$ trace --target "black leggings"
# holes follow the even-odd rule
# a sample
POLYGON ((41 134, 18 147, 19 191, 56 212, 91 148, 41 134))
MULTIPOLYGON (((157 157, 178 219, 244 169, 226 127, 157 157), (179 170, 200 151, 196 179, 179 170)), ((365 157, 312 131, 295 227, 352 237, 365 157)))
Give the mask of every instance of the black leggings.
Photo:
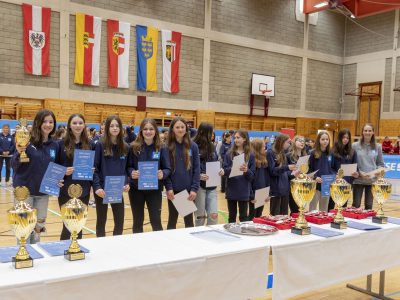
POLYGON ((289 206, 291 213, 298 213, 299 211, 299 209, 291 193, 289 195, 289 206))
POLYGON ((133 233, 138 233, 143 232, 144 214, 144 209, 145 203, 148 210, 150 221, 153 231, 159 231, 163 229, 161 222, 161 217, 162 197, 161 190, 154 190, 146 191, 138 190, 132 187, 129 191, 129 199, 130 201, 133 219, 133 228, 132 226, 133 233))
POLYGON ((254 208, 255 204, 250 201, 249 204, 249 215, 248 220, 251 221, 256 217, 256 218, 261 217, 264 207, 264 205, 256 209, 254 208))
MULTIPOLYGON (((71 234, 64 224, 63 225, 62 231, 60 236, 60 240, 69 240, 71 236, 71 234)), ((68 202, 70 199, 69 197, 61 196, 58 199, 58 203, 61 210, 61 206, 68 202)), ((80 199, 84 204, 88 205, 90 197, 90 194, 86 195, 88 196, 82 197, 80 199)), ((82 237, 82 232, 81 230, 78 234, 78 239, 81 239, 82 237)))
POLYGON ((289 196, 273 196, 275 197, 271 197, 270 204, 270 214, 274 216, 277 215, 287 215, 288 213, 288 206, 289 196))
MULTIPOLYGON (((176 226, 178 218, 178 212, 175 207, 171 200, 167 200, 168 202, 168 208, 169 212, 167 228, 168 230, 172 229, 176 229, 176 226)), ((193 214, 193 213, 190 214, 184 217, 185 228, 194 227, 193 214)), ((174 192, 174 194, 177 194, 177 192, 174 192)))
POLYGON ((227 200, 229 215, 228 219, 229 223, 234 223, 236 222, 237 214, 237 209, 239 206, 239 218, 240 222, 243 222, 248 221, 248 205, 249 201, 228 200, 227 200))
MULTIPOLYGON (((96 237, 102 237, 106 236, 105 229, 107 218, 108 204, 103 204, 103 199, 95 194, 96 212, 97 216, 96 225, 96 237)), ((113 235, 122 235, 123 231, 124 219, 124 199, 122 196, 122 203, 115 203, 111 204, 112 212, 113 210, 114 226, 113 235)))

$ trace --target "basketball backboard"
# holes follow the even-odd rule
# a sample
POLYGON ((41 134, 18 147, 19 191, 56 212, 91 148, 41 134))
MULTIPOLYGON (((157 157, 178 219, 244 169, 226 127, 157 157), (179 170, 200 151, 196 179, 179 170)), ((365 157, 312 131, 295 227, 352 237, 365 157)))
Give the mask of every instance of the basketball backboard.
POLYGON ((253 73, 252 76, 252 93, 253 95, 257 95, 271 97, 275 96, 275 76, 264 75, 260 74, 253 73))

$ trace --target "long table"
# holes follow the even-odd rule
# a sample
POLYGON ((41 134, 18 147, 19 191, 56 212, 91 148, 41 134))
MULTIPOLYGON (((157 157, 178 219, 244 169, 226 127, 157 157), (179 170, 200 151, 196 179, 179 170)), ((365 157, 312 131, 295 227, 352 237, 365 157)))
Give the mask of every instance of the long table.
MULTIPOLYGON (((36 260, 34 268, 22 270, 13 270, 9 264, 0 264, 0 299, 24 299, 24 294, 45 299, 70 299, 74 297, 90 299, 125 299, 129 295, 129 299, 245 299, 265 296, 267 282, 268 260, 269 251, 272 250, 274 279, 273 288, 273 300, 280 300, 380 271, 400 265, 400 226, 392 224, 381 224, 382 229, 374 231, 362 231, 350 228, 343 230, 344 235, 331 238, 325 238, 313 235, 305 236, 295 235, 286 230, 270 236, 258 237, 241 236, 237 241, 215 242, 195 238, 191 233, 197 231, 212 230, 206 227, 93 239, 84 239, 80 243, 91 250, 85 261, 69 262, 60 257, 48 257, 36 260)), ((371 220, 357 220, 357 222, 372 223, 371 220)), ((215 225, 215 230, 222 230, 222 225, 215 225)), ((321 228, 330 228, 328 224, 321 228)))
MULTIPOLYGON (((5 300, 30 299, 94 299, 98 300, 103 299, 220 299, 245 299, 263 296, 267 285, 267 277, 269 248, 265 241, 244 237, 231 241, 219 243, 194 237, 190 232, 212 230, 206 227, 192 228, 158 232, 81 240, 80 244, 90 250, 85 260, 70 262, 61 257, 50 257, 34 260, 34 268, 14 270, 10 263, 0 265, 0 299, 5 300)), ((35 249, 44 254, 40 248, 34 245, 35 249)))

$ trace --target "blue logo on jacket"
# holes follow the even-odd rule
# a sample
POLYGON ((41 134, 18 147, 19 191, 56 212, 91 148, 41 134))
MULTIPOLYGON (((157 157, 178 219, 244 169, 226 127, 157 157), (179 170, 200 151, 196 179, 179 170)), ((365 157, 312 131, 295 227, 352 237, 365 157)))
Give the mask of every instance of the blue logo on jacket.
POLYGON ((153 152, 152 155, 152 159, 155 160, 159 160, 160 158, 160 152, 153 152))
POLYGON ((52 159, 55 160, 56 156, 56 152, 55 149, 50 149, 49 154, 52 159))

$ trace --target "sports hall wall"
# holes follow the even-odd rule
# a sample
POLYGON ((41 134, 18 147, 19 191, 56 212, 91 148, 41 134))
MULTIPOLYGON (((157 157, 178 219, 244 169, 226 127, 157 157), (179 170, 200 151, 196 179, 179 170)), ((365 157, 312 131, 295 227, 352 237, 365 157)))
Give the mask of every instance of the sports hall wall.
MULTIPOLYGON (((32 103, 45 105, 44 99, 53 99, 53 107, 59 107, 64 114, 68 110, 63 109, 67 99, 79 101, 78 107, 101 119, 115 104, 122 105, 117 111, 135 114, 135 123, 146 115, 161 114, 167 109, 183 111, 198 121, 207 120, 222 128, 239 125, 252 130, 271 130, 286 126, 298 128, 299 133, 307 134, 328 120, 339 120, 337 128, 345 124, 353 126, 357 116, 357 98, 344 96, 344 92, 355 88, 364 80, 383 81, 381 120, 389 124, 382 127, 400 129, 395 116, 400 107, 400 95, 391 92, 393 86, 400 85, 400 65, 397 61, 398 51, 393 49, 399 16, 397 11, 357 20, 382 35, 377 37, 353 24, 340 13, 329 11, 319 12, 317 25, 311 25, 295 20, 296 0, 172 0, 166 1, 146 0, 130 1, 46 0, 36 1, 0 0, 0 6, 0 54, 0 94, 2 103, 34 99, 32 103), (180 93, 172 95, 162 91, 162 70, 161 47, 158 47, 157 83, 159 92, 137 92, 136 87, 136 39, 134 27, 137 24, 183 32, 182 41, 180 71, 180 93), (22 16, 21 6, 24 2, 52 8, 50 56, 51 72, 50 77, 37 77, 24 74, 23 67, 22 16), (91 14, 102 18, 102 42, 100 60, 100 87, 79 86, 73 83, 75 63, 75 12, 91 14), (129 89, 115 89, 107 87, 106 19, 116 19, 131 23, 129 89), (251 72, 276 76, 276 96, 270 99, 269 122, 260 117, 248 117, 251 72), (136 112, 137 95, 147 95, 147 112, 136 112), (370 64, 378 66, 379 72, 369 69, 370 64)), ((262 99, 256 98, 256 105, 261 105, 262 99)), ((254 112, 260 115, 262 110, 254 112)))

